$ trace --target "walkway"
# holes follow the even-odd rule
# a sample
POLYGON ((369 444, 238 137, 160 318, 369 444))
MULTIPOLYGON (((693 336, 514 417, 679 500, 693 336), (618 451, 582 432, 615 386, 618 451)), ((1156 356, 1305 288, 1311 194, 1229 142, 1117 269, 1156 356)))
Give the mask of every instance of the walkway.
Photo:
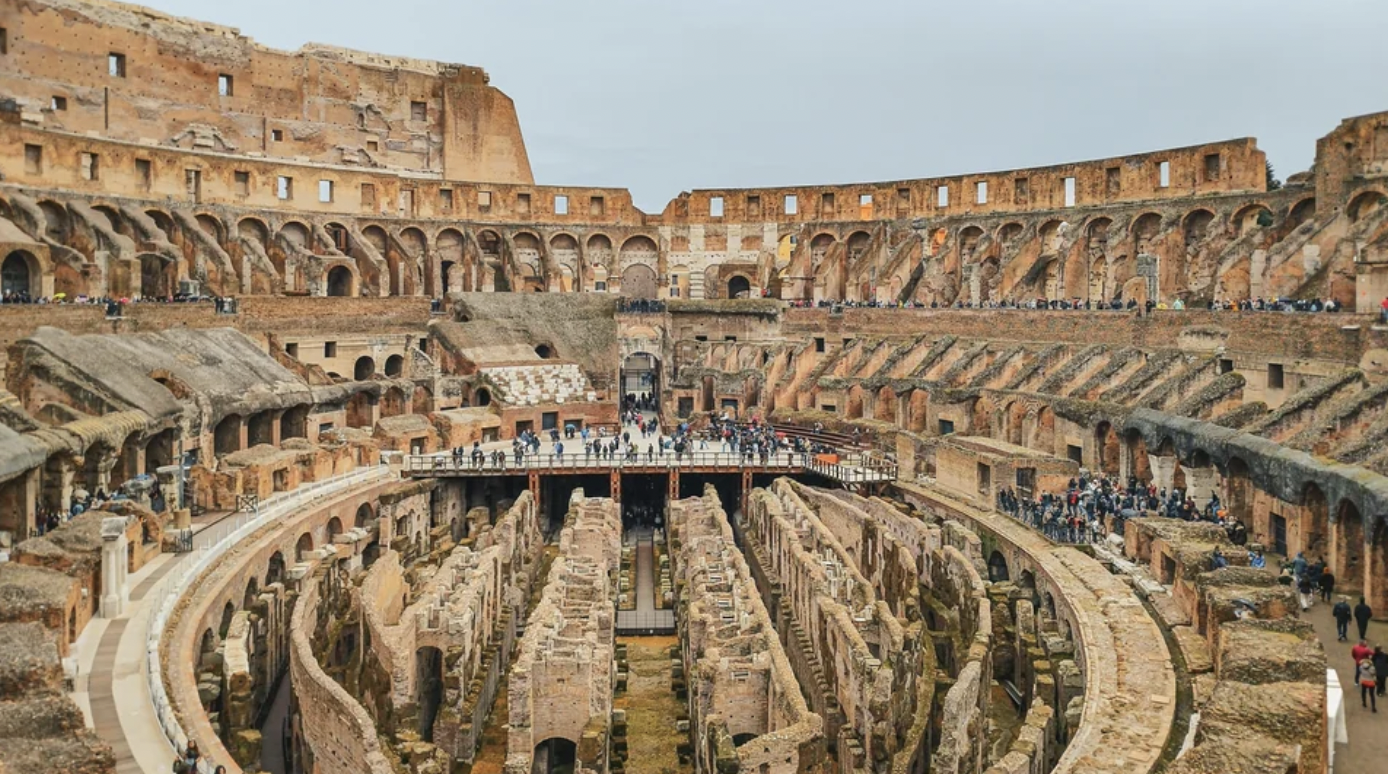
MULTIPOLYGON (((163 774, 169 771, 175 754, 156 718, 149 689, 146 643, 152 614, 166 595, 166 582, 176 577, 179 568, 199 556, 199 552, 230 535, 236 525, 232 519, 204 518, 194 520, 194 552, 183 554, 164 553, 129 576, 130 600, 123 615, 114 619, 93 618, 73 645, 71 658, 77 675, 72 696, 83 712, 86 724, 114 749, 117 774, 163 774)), ((356 482, 343 482, 322 490, 324 494, 338 495, 337 486, 353 486, 356 482)))
POLYGON ((618 611, 616 626, 618 633, 669 634, 676 630, 673 610, 655 608, 655 595, 658 579, 655 564, 654 536, 650 530, 644 529, 635 533, 636 547, 636 606, 634 610, 618 611))
MULTIPOLYGON (((1354 681, 1354 670, 1348 650, 1356 643, 1357 627, 1354 621, 1350 623, 1350 640, 1342 643, 1337 641, 1335 622, 1330 613, 1331 605, 1318 601, 1309 612, 1301 615, 1312 623, 1325 649, 1329 666, 1335 669, 1345 692, 1345 706, 1349 743, 1336 745, 1334 771, 1350 774, 1382 770, 1388 765, 1388 710, 1383 697, 1379 698, 1379 714, 1374 714, 1360 706, 1360 692, 1354 681)), ((1370 621, 1368 639, 1370 646, 1381 645, 1388 649, 1388 622, 1370 621)))

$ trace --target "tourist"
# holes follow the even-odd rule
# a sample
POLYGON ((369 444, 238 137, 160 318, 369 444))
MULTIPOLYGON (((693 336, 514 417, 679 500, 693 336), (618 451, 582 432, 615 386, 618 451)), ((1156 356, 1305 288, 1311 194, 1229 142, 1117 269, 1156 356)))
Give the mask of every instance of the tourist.
POLYGON ((1228 560, 1217 546, 1214 550, 1212 563, 1214 569, 1221 569, 1228 566, 1228 560))
POLYGON ((1302 574, 1297 581, 1297 589, 1302 612, 1308 611, 1314 601, 1313 584, 1309 574, 1302 574))
POLYGON ((1302 552, 1298 552, 1292 563, 1293 574, 1299 579, 1306 574, 1308 567, 1308 562, 1302 552))
MULTIPOLYGON (((1258 569, 1262 569, 1266 567, 1266 559, 1263 550, 1260 549, 1250 556, 1250 567, 1258 569)), ((1346 606, 1346 610, 1348 611, 1348 606, 1346 606)))
POLYGON ((1368 624, 1372 616, 1372 609, 1367 604, 1365 599, 1362 595, 1359 602, 1354 609, 1354 617, 1358 627, 1359 637, 1362 639, 1366 637, 1368 624))
POLYGON ((1351 648, 1351 654, 1352 662, 1356 664, 1366 659, 1371 659, 1373 652, 1366 640, 1362 639, 1351 648))
POLYGON ((1342 642, 1347 640, 1348 626, 1353 614, 1348 597, 1342 595, 1332 610, 1332 614, 1336 621, 1337 631, 1337 639, 1342 642))
POLYGON ((1384 651, 1381 645, 1376 645, 1372 655, 1372 659, 1375 669, 1376 675, 1383 676, 1378 680, 1375 693, 1379 696, 1385 696, 1385 683, 1388 683, 1388 652, 1384 651))
POLYGON ((1356 682, 1361 686, 1361 705, 1367 707, 1372 706, 1372 712, 1377 713, 1376 703, 1377 675, 1372 659, 1366 658, 1359 662, 1356 674, 1356 682))
POLYGON ((1327 567, 1321 573, 1319 579, 1319 584, 1322 600, 1328 603, 1332 596, 1336 579, 1332 571, 1327 567))

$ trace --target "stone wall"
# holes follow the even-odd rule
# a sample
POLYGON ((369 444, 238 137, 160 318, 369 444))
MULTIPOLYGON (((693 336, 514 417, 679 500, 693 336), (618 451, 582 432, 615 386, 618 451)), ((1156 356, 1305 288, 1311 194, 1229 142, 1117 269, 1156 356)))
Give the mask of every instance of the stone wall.
POLYGON ((576 490, 559 540, 559 555, 552 564, 539 604, 530 615, 508 683, 509 727, 505 768, 508 774, 529 774, 537 745, 551 739, 565 739, 577 747, 575 771, 606 772, 612 708, 616 575, 620 565, 621 520, 616 503, 609 499, 583 497, 582 490, 576 490))
POLYGON ((810 711, 747 565, 737 550, 732 529, 713 489, 708 486, 703 497, 674 501, 669 506, 669 530, 684 670, 689 692, 695 772, 796 774, 830 770, 825 755, 822 717, 810 711))

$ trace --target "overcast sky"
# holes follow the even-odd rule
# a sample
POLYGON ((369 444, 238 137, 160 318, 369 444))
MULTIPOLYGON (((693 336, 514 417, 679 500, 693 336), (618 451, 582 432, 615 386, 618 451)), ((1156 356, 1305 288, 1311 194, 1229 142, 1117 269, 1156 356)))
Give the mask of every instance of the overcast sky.
POLYGON ((657 213, 680 191, 701 188, 857 182, 989 171, 1090 159, 1246 136, 1256 136, 1282 177, 1310 167, 1316 141, 1345 117, 1388 109, 1387 1, 1371 0, 957 0, 949 3, 901 0, 384 0, 144 0, 162 11, 231 25, 266 45, 290 49, 311 42, 481 66, 516 103, 537 183, 628 187, 644 210, 657 213))

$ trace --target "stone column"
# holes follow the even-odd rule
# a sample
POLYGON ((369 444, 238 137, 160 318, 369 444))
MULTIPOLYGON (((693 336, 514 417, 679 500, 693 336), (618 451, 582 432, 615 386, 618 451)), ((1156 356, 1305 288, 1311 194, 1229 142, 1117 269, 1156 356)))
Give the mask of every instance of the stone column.
POLYGON ((1173 486, 1174 476, 1177 460, 1174 455, 1167 456, 1149 455, 1149 464, 1152 472, 1154 485, 1160 490, 1165 490, 1169 495, 1173 486))
POLYGON ((101 526, 102 548, 101 571, 103 595, 100 601, 100 615, 104 618, 116 618, 122 615, 129 600, 129 592, 127 584, 128 566, 128 542, 125 532, 127 524, 127 517, 111 517, 103 519, 101 526))
POLYGON ((1194 500, 1197 508, 1202 510, 1216 491, 1218 486, 1218 476, 1216 467, 1211 466, 1202 468, 1184 468, 1187 487, 1187 496, 1194 500))

